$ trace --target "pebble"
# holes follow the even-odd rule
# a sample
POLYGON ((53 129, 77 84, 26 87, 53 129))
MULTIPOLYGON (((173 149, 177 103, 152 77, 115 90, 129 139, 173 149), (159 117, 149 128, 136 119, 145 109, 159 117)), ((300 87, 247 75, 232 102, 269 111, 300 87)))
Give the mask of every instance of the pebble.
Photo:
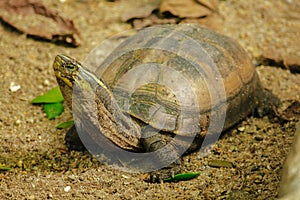
POLYGON ((23 164, 23 162, 24 161, 20 160, 17 162, 17 166, 20 168, 22 168, 23 164))
POLYGON ((64 189, 65 192, 69 192, 71 188, 71 186, 66 186, 64 189))
POLYGON ((21 87, 20 85, 16 84, 13 82, 11 82, 10 85, 9 89, 11 92, 15 92, 19 90, 21 87))
POLYGON ((43 85, 45 86, 49 86, 50 84, 50 82, 47 78, 45 81, 44 79, 43 85))
POLYGON ((21 120, 18 119, 13 123, 18 126, 19 125, 21 124, 21 120))
POLYGON ((69 175, 68 178, 69 179, 73 181, 75 180, 75 176, 72 174, 73 175, 69 175))
POLYGON ((238 128, 238 129, 240 132, 244 132, 245 131, 245 127, 243 126, 239 127, 238 128))
POLYGON ((129 177, 123 174, 122 177, 123 178, 128 179, 129 177))

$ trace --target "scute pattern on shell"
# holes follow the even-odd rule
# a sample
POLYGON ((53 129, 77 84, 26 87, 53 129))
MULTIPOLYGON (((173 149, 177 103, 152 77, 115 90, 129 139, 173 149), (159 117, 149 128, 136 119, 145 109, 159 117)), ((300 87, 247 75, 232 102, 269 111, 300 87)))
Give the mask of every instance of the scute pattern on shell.
POLYGON ((210 124, 212 118, 222 119, 226 116, 223 130, 228 128, 249 114, 258 104, 262 94, 262 88, 254 67, 247 54, 239 44, 230 38, 204 28, 194 25, 183 25, 167 26, 155 27, 141 30, 135 35, 126 40, 116 48, 97 70, 96 73, 109 85, 122 108, 133 116, 157 129, 181 135, 188 136, 195 133, 207 134, 207 127, 212 125, 209 134, 219 131, 218 125, 210 124), (224 85, 225 93, 220 92, 220 85, 224 85))

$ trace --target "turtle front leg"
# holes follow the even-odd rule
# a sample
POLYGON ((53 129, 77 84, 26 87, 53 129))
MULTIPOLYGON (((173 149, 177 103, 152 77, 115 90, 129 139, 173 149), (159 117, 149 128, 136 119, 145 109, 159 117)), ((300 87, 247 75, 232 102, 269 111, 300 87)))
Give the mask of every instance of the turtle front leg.
POLYGON ((150 182, 161 182, 167 178, 173 177, 181 171, 181 156, 178 152, 178 149, 175 140, 169 135, 165 135, 160 133, 155 129, 151 127, 147 126, 147 127, 142 128, 142 136, 141 143, 144 148, 147 152, 153 152, 148 158, 153 168, 158 169, 150 173, 150 182))
POLYGON ((68 150, 85 151, 86 149, 80 138, 76 129, 76 128, 74 124, 67 132, 65 136, 65 143, 68 149, 68 150))

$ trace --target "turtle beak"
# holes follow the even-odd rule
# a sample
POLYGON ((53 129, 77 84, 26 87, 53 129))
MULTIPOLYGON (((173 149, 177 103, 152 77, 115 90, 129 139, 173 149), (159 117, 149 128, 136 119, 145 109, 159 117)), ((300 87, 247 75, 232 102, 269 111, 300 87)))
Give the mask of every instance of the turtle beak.
POLYGON ((67 56, 61 54, 56 56, 53 64, 53 67, 55 75, 58 80, 62 81, 71 88, 73 87, 73 85, 71 81, 66 77, 62 76, 62 71, 61 73, 62 67, 63 66, 71 60, 71 58, 67 56))
POLYGON ((62 76, 58 77, 57 78, 62 81, 71 88, 73 88, 73 83, 68 79, 64 77, 60 77, 62 76))
POLYGON ((55 72, 58 72, 60 68, 65 61, 62 59, 61 55, 57 55, 55 58, 53 65, 53 70, 54 68, 55 72))

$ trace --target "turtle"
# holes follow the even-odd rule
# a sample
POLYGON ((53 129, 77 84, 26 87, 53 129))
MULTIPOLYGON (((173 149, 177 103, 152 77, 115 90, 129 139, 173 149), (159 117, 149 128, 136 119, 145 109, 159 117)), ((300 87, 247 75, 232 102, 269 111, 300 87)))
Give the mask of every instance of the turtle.
MULTIPOLYGON (((263 115, 279 103, 278 98, 263 87, 253 64, 247 53, 236 41, 231 38, 198 25, 180 24, 158 26, 142 29, 115 48, 96 70, 92 71, 71 57, 62 54, 56 56, 53 66, 58 83, 67 105, 72 108, 72 97, 73 99, 73 111, 91 126, 95 126, 93 130, 100 129, 101 134, 92 134, 86 133, 80 136, 80 140, 89 138, 89 142, 102 146, 99 142, 94 142, 96 137, 101 137, 101 141, 106 139, 120 149, 131 152, 147 152, 152 164, 161 168, 151 168, 151 181, 156 182, 172 176, 180 170, 180 158, 185 154, 199 149, 203 143, 205 138, 213 138, 218 139, 220 133, 228 129, 254 112, 263 115), (74 109, 74 89, 76 85, 79 92, 75 99, 79 101, 74 109)), ((79 146, 76 130, 81 125, 70 128, 68 142, 79 146)), ((120 163, 131 162, 128 158, 120 163)), ((82 133, 87 128, 81 128, 82 133)), ((108 144, 105 148, 112 148, 108 144)), ((123 155, 119 159, 127 156, 123 155)))

